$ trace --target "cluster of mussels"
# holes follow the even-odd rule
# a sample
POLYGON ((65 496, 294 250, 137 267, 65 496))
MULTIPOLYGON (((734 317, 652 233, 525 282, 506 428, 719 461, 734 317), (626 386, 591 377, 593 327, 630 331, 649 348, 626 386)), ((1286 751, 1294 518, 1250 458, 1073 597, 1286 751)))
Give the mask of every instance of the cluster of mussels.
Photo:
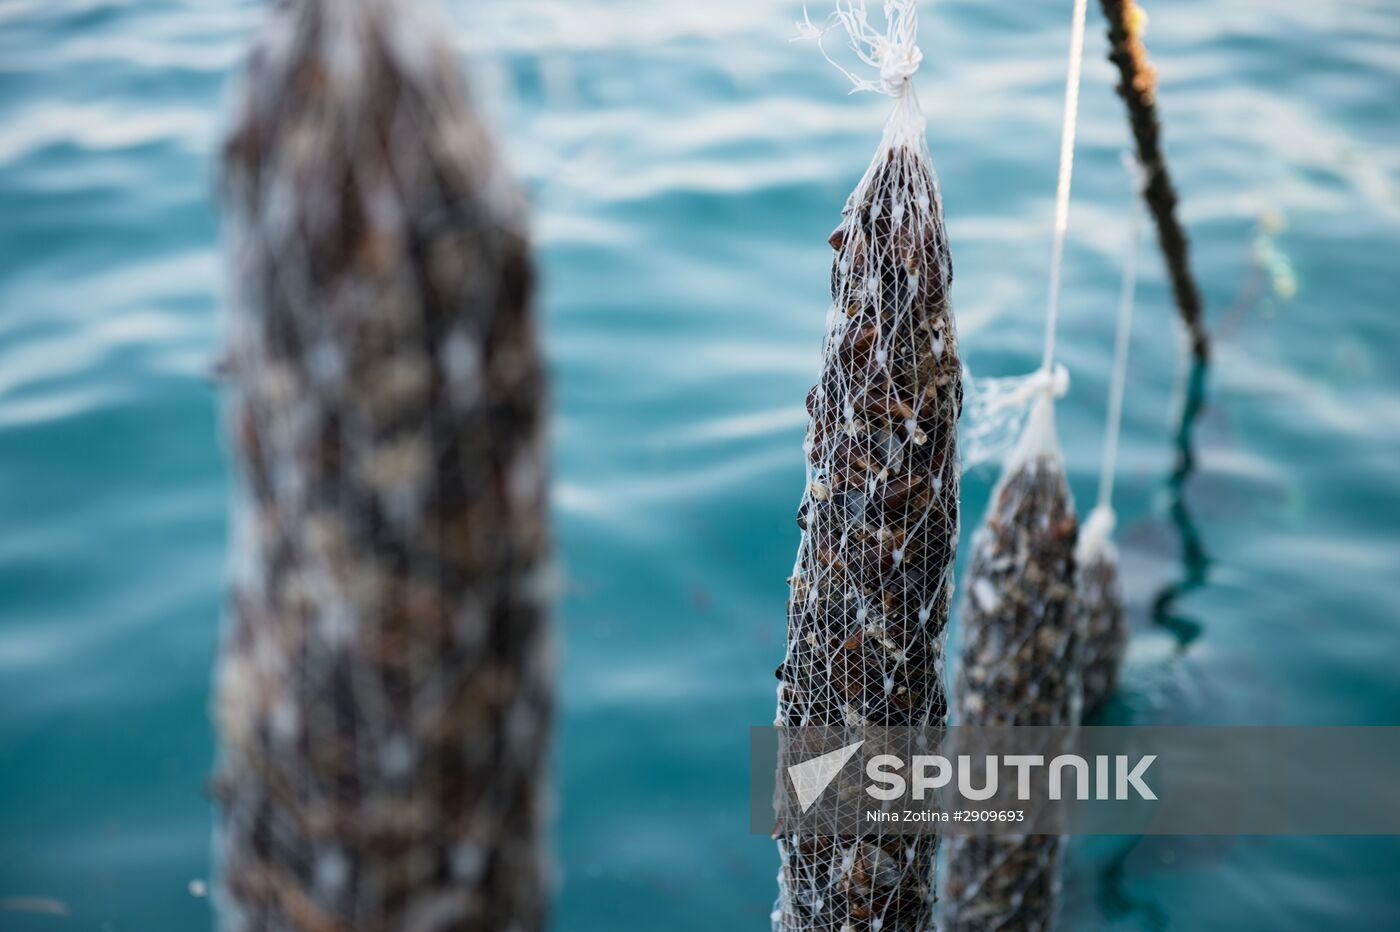
MULTIPOLYGON (((960 623, 962 644, 956 694, 959 726, 1073 726, 1079 718, 1079 640, 1076 624, 1073 587, 1077 521, 1058 452, 1030 455, 1002 478, 975 543, 960 623)), ((1063 840, 1058 834, 961 836, 950 839, 944 928, 958 932, 980 932, 987 929, 1042 930, 1052 926, 1056 905, 1063 840)))
POLYGON ((519 203, 503 195, 498 163, 465 96, 451 49, 389 0, 309 0, 280 7, 253 59, 225 162, 235 293, 228 371, 235 393, 231 424, 248 494, 239 576, 219 671, 220 770, 217 783, 225 929, 366 932, 399 929, 542 929, 547 885, 541 856, 542 788, 550 710, 543 379, 531 311, 533 273, 519 203))
POLYGON ((1117 562, 1110 548, 1104 547, 1097 552, 1081 559, 1078 568, 1078 607, 1080 631, 1083 637, 1082 657, 1083 712, 1086 716, 1095 712, 1105 704, 1116 688, 1128 641, 1126 611, 1119 579, 1117 562))
MULTIPOLYGON (((847 207, 844 224, 834 235, 833 307, 820 380, 808 396, 810 481, 797 518, 804 532, 790 592, 787 654, 781 667, 778 724, 788 726, 942 726, 948 712, 942 678, 942 647, 952 594, 951 570, 959 526, 959 468, 955 433, 962 402, 961 369, 950 299, 951 263, 937 187, 926 152, 893 145, 847 207)), ((778 837, 783 863, 777 927, 786 930, 920 930, 933 927, 935 837, 854 838, 796 834, 778 837)))

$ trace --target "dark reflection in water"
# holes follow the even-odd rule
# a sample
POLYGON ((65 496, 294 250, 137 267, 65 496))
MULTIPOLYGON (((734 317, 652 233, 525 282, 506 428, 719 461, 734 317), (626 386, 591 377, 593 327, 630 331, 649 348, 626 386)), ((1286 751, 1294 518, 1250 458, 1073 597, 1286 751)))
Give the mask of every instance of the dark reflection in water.
POLYGON ((1181 599, 1205 585, 1209 576, 1210 559, 1189 506, 1187 496, 1188 485, 1196 469, 1195 427, 1207 400, 1208 364, 1193 358, 1187 381, 1181 415, 1175 434, 1176 462, 1167 482, 1169 520, 1178 532, 1180 542, 1182 571, 1179 579, 1165 586, 1153 599, 1151 613, 1153 622, 1171 632, 1183 650, 1199 637, 1203 630, 1201 623, 1180 612, 1177 606, 1181 599))

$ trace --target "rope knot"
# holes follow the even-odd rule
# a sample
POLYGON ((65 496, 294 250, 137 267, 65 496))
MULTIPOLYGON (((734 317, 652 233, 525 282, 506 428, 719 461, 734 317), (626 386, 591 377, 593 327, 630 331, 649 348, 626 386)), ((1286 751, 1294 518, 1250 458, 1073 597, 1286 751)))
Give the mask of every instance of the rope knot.
POLYGON ((1027 385, 1027 395, 1032 397, 1036 394, 1044 394, 1053 399, 1063 398, 1068 392, 1070 381, 1069 372, 1063 364, 1056 363, 1052 368, 1041 368, 1032 375, 1027 385))
POLYGON ((924 58, 917 42, 918 23, 917 0, 888 0, 884 3, 885 27, 883 31, 871 25, 864 0, 838 0, 836 9, 829 17, 825 29, 813 26, 804 3, 804 19, 798 26, 798 38, 816 38, 825 58, 851 81, 854 92, 875 92, 898 98, 907 93, 924 58), (861 77, 836 62, 826 51, 822 43, 828 31, 839 26, 846 34, 851 48, 859 60, 878 74, 878 80, 861 77))
POLYGON ((895 44, 881 37, 876 46, 876 59, 880 64, 881 83, 886 87, 887 93, 897 91, 901 93, 917 72, 921 64, 923 56, 918 46, 913 43, 895 44))

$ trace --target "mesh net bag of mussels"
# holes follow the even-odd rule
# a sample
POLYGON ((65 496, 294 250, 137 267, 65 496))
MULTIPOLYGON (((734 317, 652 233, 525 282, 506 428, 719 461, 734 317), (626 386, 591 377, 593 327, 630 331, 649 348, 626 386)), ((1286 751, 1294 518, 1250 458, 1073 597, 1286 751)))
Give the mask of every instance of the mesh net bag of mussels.
POLYGON ((1076 552, 1079 627, 1083 640, 1081 651, 1082 665, 1083 713, 1087 716, 1101 709, 1116 689, 1128 643, 1127 613, 1120 580, 1117 548, 1112 538, 1116 516, 1111 508, 1100 505, 1090 513, 1081 531, 1076 552))
MULTIPOLYGON (((1079 647, 1073 590, 1077 522, 1055 431, 1052 397, 1046 392, 1034 401, 1021 441, 1009 457, 975 540, 959 618, 960 642, 955 721, 959 727, 1076 726, 1080 714, 1079 647)), ((1063 841, 1057 834, 955 836, 948 841, 943 929, 973 932, 990 929, 1047 929, 1053 922, 1063 841)), ((1047 760, 1057 751, 1046 748, 1047 760)))
MULTIPOLYGON (((942 726, 946 719, 942 648, 952 594, 952 570, 959 528, 959 467, 956 430, 961 406, 961 371, 950 298, 952 270, 938 185, 925 139, 925 123, 911 89, 901 95, 874 160, 847 203, 841 225, 833 235, 832 297, 819 381, 808 395, 808 484, 798 512, 802 537, 790 586, 787 655, 779 667, 779 726, 942 726)), ((933 928, 935 838, 791 834, 778 836, 782 866, 774 926, 778 930, 917 930, 933 928)))
POLYGON ((543 927, 542 790, 550 707, 543 383, 531 309, 532 274, 522 208, 468 100, 445 30, 396 0, 305 0, 274 5, 250 60, 224 159, 233 298, 229 331, 230 426, 244 484, 232 604, 218 674, 220 911, 228 930, 525 930, 543 927))

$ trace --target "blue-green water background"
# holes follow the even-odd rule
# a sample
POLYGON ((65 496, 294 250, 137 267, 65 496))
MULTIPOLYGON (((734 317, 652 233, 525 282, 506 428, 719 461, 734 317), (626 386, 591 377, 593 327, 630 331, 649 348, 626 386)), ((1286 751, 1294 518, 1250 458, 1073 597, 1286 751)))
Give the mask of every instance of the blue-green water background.
MULTIPOLYGON (((556 406, 556 514, 568 587, 559 614, 564 643, 556 837, 559 930, 764 928, 775 888, 772 843, 746 834, 747 727, 771 720, 801 477, 802 400, 814 377, 827 299, 828 232, 877 143, 888 100, 855 95, 809 44, 790 42, 797 5, 753 0, 457 0, 448 12, 478 90, 533 197, 556 406)), ((209 366, 218 351, 222 286, 212 175, 223 102, 255 12, 247 3, 87 0, 0 0, 0 929, 183 932, 209 926, 209 901, 190 894, 189 881, 207 878, 211 811, 203 789, 214 747, 205 708, 221 603, 229 482, 209 366), (17 910, 36 896, 64 904, 66 918, 17 910)), ((1212 318, 1232 320, 1219 344, 1184 514, 1168 493, 1180 353, 1154 242, 1145 255, 1118 499, 1136 634, 1124 693, 1108 714, 1115 721, 1389 725, 1400 719, 1400 375, 1396 365, 1400 323, 1400 4, 1378 0, 1184 0, 1156 4, 1149 40, 1162 75, 1167 138, 1212 318), (1273 248, 1291 264, 1296 297, 1276 256, 1272 277, 1251 271, 1273 248), (1286 216, 1287 230, 1258 242, 1260 216, 1286 216), (1203 548, 1183 560, 1183 529, 1203 548), (1180 596, 1149 611, 1165 585, 1180 596)), ((957 269, 955 294, 966 356, 979 375, 1027 372, 1038 359, 1070 2, 944 0, 925 7, 920 91, 943 184, 957 269)), ((1400 923, 1400 839, 1076 841, 1066 896, 1069 929, 1386 929, 1400 923)), ((1066 269, 1062 356, 1076 376, 1060 417, 1069 468, 1081 504, 1094 493, 1114 305, 1130 195, 1118 160, 1127 133, 1092 3, 1079 164, 1066 269)), ((979 470, 966 483, 968 524, 979 515, 994 475, 979 470)))

